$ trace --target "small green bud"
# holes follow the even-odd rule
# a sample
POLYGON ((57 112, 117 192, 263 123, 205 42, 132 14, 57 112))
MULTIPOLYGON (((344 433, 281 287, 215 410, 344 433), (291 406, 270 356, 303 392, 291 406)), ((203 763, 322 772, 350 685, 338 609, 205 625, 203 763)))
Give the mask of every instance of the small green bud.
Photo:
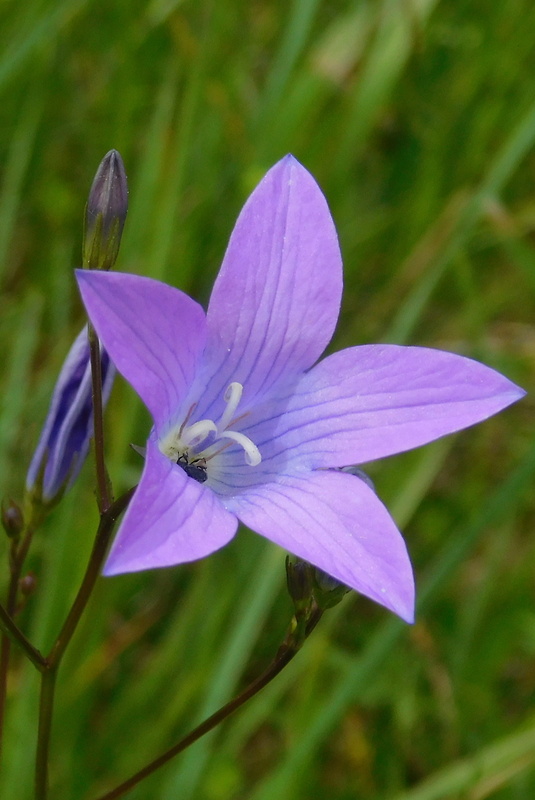
POLYGON ((323 610, 333 607, 339 603, 350 590, 347 586, 318 568, 312 567, 313 574, 314 596, 319 607, 323 610))
POLYGON ((304 609, 309 607, 312 598, 313 586, 313 579, 312 575, 313 569, 309 563, 296 557, 286 556, 286 570, 288 591, 293 601, 297 611, 304 609))
POLYGON ((10 500, 2 499, 1 510, 2 524, 7 535, 11 538, 17 538, 21 533, 24 527, 24 520, 23 513, 19 505, 11 499, 10 500))
POLYGON ((108 270, 114 265, 117 257, 128 208, 128 189, 124 165, 120 154, 115 150, 110 150, 101 162, 92 184, 87 203, 85 216, 83 252, 83 268, 108 270))

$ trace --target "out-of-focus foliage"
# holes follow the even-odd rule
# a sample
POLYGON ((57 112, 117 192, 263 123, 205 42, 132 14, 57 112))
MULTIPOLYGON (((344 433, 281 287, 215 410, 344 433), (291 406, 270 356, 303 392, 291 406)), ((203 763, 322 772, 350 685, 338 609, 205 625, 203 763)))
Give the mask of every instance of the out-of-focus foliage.
MULTIPOLYGON (((81 263, 82 220, 87 193, 98 162, 111 147, 121 151, 129 175, 130 207, 117 268, 163 278, 205 301, 241 203, 265 170, 289 150, 316 176, 331 205, 345 258, 346 294, 336 347, 379 340, 436 346, 477 357, 529 389, 533 388, 535 343, 535 6, 531 0, 292 0, 29 0, 0 7, 0 339, 0 484, 2 494, 19 497, 59 366, 83 318, 71 271, 81 263)), ((376 487, 406 533, 417 576, 421 605, 416 626, 408 628, 368 601, 351 596, 328 614, 290 667, 248 707, 129 795, 133 798, 196 800, 349 800, 387 797, 408 800, 467 797, 530 800, 535 794, 535 583, 533 400, 529 398, 474 430, 371 467, 376 487)), ((206 561, 167 571, 102 580, 61 671, 52 748, 52 796, 88 800, 134 772, 261 671, 278 646, 292 611, 284 589, 284 554, 245 530, 230 546, 206 561)), ((37 587, 19 622, 44 650, 57 633, 84 569, 97 519, 90 465, 35 541, 28 566, 37 574, 37 587)), ((0 785, 1 800, 30 800, 37 694, 35 671, 16 657, 9 687, 8 729, 0 785)), ((118 493, 136 481, 142 463, 128 443, 143 444, 150 420, 130 388, 118 381, 107 413, 109 469, 118 493)))

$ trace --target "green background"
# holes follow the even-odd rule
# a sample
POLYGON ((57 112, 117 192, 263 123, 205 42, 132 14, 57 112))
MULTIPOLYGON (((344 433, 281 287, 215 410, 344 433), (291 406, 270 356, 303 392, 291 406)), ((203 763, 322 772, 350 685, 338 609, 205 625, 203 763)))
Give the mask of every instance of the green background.
MULTIPOLYGON (((438 347, 473 356, 498 369, 529 390, 534 379, 535 199, 535 6, 531 0, 323 0, 182 0, 5 0, 0 6, 0 494, 19 498, 59 366, 84 318, 71 271, 80 264, 83 207, 99 159, 112 147, 122 152, 130 184, 130 208, 117 268, 164 279, 205 302, 240 206, 264 172, 290 151, 317 177, 332 209, 344 254, 346 290, 334 346, 383 341, 438 347)), ((416 626, 408 627, 368 600, 351 595, 326 615, 304 649, 276 681, 233 718, 127 796, 141 800, 314 800, 476 798, 528 800, 535 796, 535 564, 533 399, 528 398, 471 431, 371 466, 369 472, 404 533, 415 567, 420 604, 416 626)), ((157 755, 264 669, 277 648, 292 614, 284 583, 284 553, 244 530, 231 545, 202 563, 100 581, 60 673, 52 746, 51 798, 92 800, 157 755)), ((89 463, 76 486, 49 518, 33 545, 28 564, 38 583, 18 621, 39 648, 53 642, 81 578, 97 521, 89 463)), ((31 798, 38 680, 34 669, 16 656, 10 681, 6 744, 0 780, 1 800, 31 798)), ((118 379, 107 414, 109 468, 117 493, 136 482, 141 465, 129 442, 143 443, 151 422, 131 388, 118 379)))

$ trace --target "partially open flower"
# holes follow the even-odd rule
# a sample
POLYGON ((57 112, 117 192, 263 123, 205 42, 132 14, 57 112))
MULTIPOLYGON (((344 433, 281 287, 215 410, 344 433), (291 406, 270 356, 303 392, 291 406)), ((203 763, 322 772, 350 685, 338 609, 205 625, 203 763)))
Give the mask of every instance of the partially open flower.
POLYGON ((145 402, 154 420, 140 484, 126 513, 107 562, 107 575, 172 565, 203 557, 229 542, 241 522, 344 584, 379 602, 409 621, 413 619, 414 591, 412 571, 405 544, 390 515, 366 480, 338 468, 363 463, 415 447, 481 421, 520 398, 525 392, 498 373, 473 360, 438 350, 390 345, 371 345, 347 348, 316 363, 333 335, 339 312, 342 287, 342 265, 335 229, 325 199, 311 175, 289 155, 271 169, 248 200, 235 226, 220 273, 214 285, 207 313, 187 295, 165 284, 136 275, 80 271, 76 274, 89 317, 115 364, 145 402))
MULTIPOLYGON (((76 479, 87 455, 93 431, 93 412, 90 358, 87 328, 83 328, 73 344, 63 365, 55 387, 47 417, 26 478, 26 489, 36 501, 49 505, 57 501, 76 479)), ((101 357, 103 396, 103 405, 108 400, 115 373, 115 369, 107 353, 101 346, 101 357)))

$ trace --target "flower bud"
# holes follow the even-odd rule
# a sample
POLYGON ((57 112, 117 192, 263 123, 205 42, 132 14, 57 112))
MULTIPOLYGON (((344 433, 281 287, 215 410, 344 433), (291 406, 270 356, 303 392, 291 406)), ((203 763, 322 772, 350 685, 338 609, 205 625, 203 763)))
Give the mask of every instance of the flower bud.
POLYGON ((313 574, 312 578, 314 587, 314 597, 320 609, 325 610, 333 607, 339 603, 350 590, 347 586, 318 568, 313 567, 313 574))
POLYGON ((292 599, 294 607, 294 620, 292 630, 292 639, 294 643, 300 645, 306 636, 307 625, 316 606, 314 601, 313 586, 313 567, 303 559, 292 555, 286 557, 287 588, 292 599))
POLYGON ((128 192, 126 176, 121 156, 116 150, 110 150, 101 162, 93 181, 86 206, 83 251, 83 268, 108 270, 115 265, 128 208, 128 192))
POLYGON ((303 560, 293 556, 287 556, 286 561, 286 570, 288 591, 297 609, 303 606, 309 607, 312 596, 312 571, 313 569, 309 563, 303 560))
MULTIPOLYGON (((47 417, 26 478, 26 488, 33 501, 49 505, 56 503, 76 479, 87 455, 93 430, 92 382, 87 328, 83 328, 72 346, 63 365, 55 387, 47 417)), ((115 373, 115 369, 107 353, 101 346, 102 390, 102 401, 104 406, 110 393, 115 373)))
POLYGON ((24 597, 28 597, 32 595, 36 588, 37 584, 37 580, 35 575, 33 572, 29 572, 19 580, 19 589, 21 593, 24 597))
POLYGON ((11 538, 17 538, 21 533, 24 527, 24 520, 23 513, 19 505, 11 499, 10 500, 2 499, 1 512, 2 524, 7 535, 11 538))

